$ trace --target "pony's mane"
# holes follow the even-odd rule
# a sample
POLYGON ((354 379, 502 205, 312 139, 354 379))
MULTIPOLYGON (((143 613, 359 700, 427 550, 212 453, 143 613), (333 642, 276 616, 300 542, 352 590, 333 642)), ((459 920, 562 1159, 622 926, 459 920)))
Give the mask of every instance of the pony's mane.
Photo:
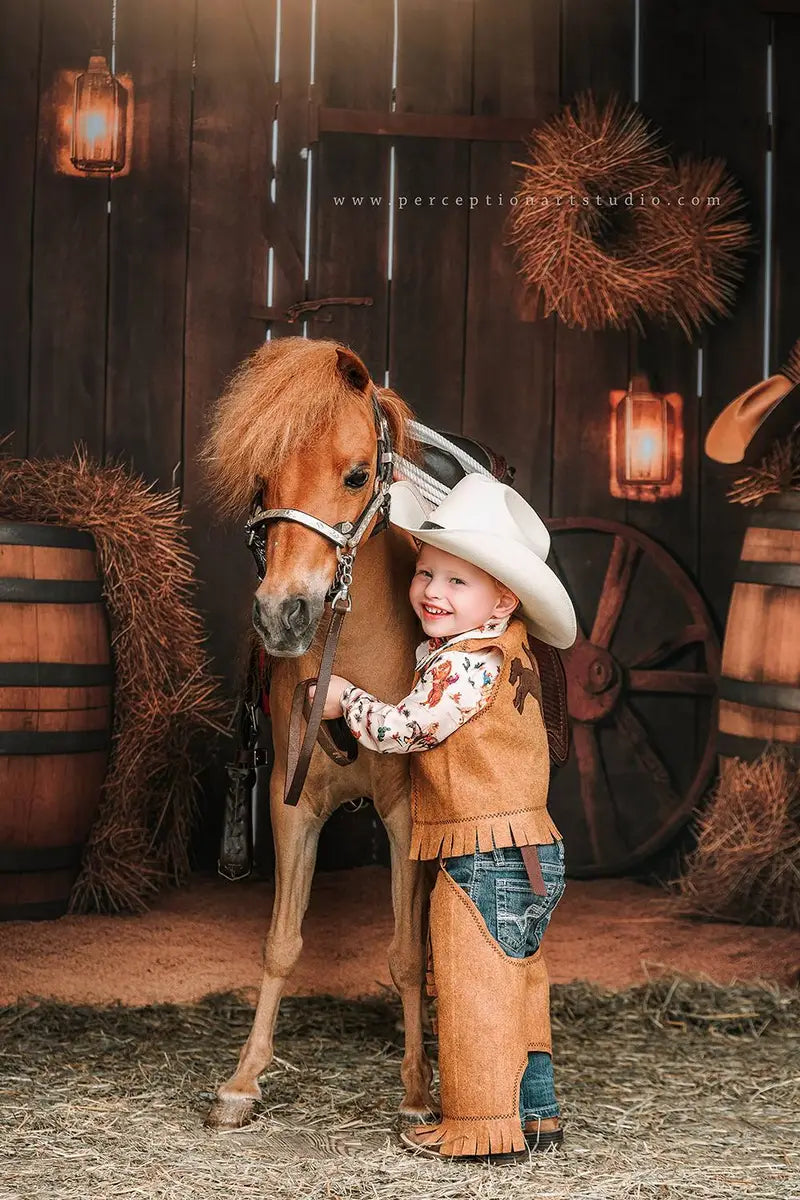
MULTIPOLYGON (((354 353, 335 341, 287 337, 267 342, 238 368, 211 412, 209 430, 201 451, 213 498, 221 512, 235 517, 248 506, 260 479, 276 475, 293 454, 321 441, 347 405, 358 405, 366 412, 372 412, 369 387, 362 392, 339 368, 341 350, 366 375, 366 370, 354 353)), ((404 457, 414 457, 414 446, 404 424, 413 414, 403 400, 390 388, 376 388, 390 427, 394 446, 404 457)))

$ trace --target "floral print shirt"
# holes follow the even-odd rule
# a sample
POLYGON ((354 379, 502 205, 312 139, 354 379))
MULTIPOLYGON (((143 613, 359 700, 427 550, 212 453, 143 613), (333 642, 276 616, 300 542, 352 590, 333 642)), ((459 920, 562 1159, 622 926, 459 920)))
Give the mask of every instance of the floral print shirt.
POLYGON ((364 690, 352 685, 343 692, 341 697, 344 719, 357 740, 367 748, 382 753, 408 753, 426 750, 439 744, 484 707, 502 666, 503 656, 499 649, 489 646, 486 651, 449 651, 449 647, 468 639, 492 639, 505 631, 509 618, 489 620, 481 626, 448 639, 430 638, 420 644, 416 651, 416 663, 419 679, 411 693, 397 704, 383 703, 364 690))

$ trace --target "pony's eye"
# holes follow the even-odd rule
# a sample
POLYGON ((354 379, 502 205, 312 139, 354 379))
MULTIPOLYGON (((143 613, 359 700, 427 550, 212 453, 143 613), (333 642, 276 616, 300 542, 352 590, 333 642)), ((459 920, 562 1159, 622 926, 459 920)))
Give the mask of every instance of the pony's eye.
POLYGON ((369 478, 369 470, 362 468, 358 468, 347 475, 344 482, 346 487, 352 490, 358 490, 365 486, 369 478))

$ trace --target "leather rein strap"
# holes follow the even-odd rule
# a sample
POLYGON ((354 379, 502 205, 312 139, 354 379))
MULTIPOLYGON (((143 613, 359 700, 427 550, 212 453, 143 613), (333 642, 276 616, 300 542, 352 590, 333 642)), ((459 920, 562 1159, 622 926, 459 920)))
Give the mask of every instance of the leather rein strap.
POLYGON ((334 601, 328 627, 318 676, 301 681, 296 685, 290 713, 284 797, 284 804, 297 806, 306 779, 315 743, 321 734, 322 715, 326 699, 341 628, 349 607, 337 607, 334 601), (307 720, 304 736, 300 742, 300 729, 309 686, 315 683, 317 687, 307 720))

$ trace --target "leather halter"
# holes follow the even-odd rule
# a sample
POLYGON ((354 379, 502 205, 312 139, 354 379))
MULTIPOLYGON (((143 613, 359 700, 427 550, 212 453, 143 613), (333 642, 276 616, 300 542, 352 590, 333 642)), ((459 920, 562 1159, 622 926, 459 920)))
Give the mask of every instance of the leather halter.
POLYGON ((338 640, 344 618, 352 606, 350 594, 353 567, 358 547, 375 515, 380 512, 381 519, 373 532, 378 532, 388 522, 389 492, 393 476, 393 452, 388 422, 373 387, 371 395, 377 438, 376 470, 372 496, 355 523, 345 521, 332 525, 299 509, 263 509, 261 492, 256 494, 245 530, 247 543, 253 554, 259 579, 263 581, 266 571, 266 524, 278 521, 290 521, 304 526, 333 542, 336 548, 337 568, 332 584, 325 597, 331 609, 318 677, 300 681, 295 688, 290 716, 284 800, 289 805, 297 805, 305 781, 314 745, 318 737, 326 752, 339 763, 352 761, 320 728, 338 640), (299 732, 301 717, 310 684, 317 684, 301 745, 299 732))

